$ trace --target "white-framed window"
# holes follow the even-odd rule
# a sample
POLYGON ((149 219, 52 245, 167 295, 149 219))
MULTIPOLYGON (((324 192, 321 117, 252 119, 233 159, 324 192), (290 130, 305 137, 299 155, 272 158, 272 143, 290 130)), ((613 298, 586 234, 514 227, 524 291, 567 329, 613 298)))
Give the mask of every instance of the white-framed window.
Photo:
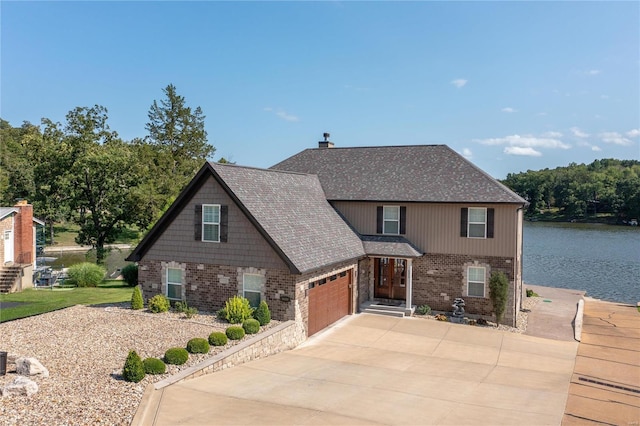
POLYGON ((486 268, 482 267, 470 266, 467 270, 467 295, 471 297, 485 297, 486 268))
POLYGON ((255 308, 260 304, 261 300, 261 293, 264 276, 256 274, 243 273, 243 297, 249 300, 251 306, 255 308))
POLYGON ((470 207, 468 210, 468 232, 467 234, 469 238, 486 238, 487 208, 476 208, 470 207))
POLYGON ((220 242, 220 205, 214 205, 204 204, 202 207, 202 241, 211 242, 220 242))
POLYGON ((400 206, 383 206, 383 234, 400 235, 400 206))
POLYGON ((182 269, 176 268, 168 268, 166 269, 167 297, 172 300, 182 300, 182 269))

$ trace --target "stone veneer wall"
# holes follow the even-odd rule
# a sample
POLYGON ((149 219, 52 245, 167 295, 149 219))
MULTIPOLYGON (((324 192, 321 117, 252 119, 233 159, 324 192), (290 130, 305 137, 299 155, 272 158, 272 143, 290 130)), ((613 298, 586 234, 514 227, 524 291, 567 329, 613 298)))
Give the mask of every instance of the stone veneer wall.
POLYGON ((489 318, 493 317, 493 309, 489 296, 488 281, 492 272, 503 271, 509 280, 509 297, 503 321, 505 325, 515 326, 516 320, 513 307, 514 301, 514 259, 501 257, 441 254, 427 254, 413 261, 413 305, 428 304, 433 310, 442 311, 452 311, 452 302, 457 297, 462 297, 466 303, 465 311, 470 314, 474 314, 489 318), (487 270, 485 294, 484 298, 466 296, 466 267, 471 265, 484 266, 487 270))
POLYGON ((374 279, 372 266, 373 262, 373 258, 366 258, 361 260, 360 259, 358 266, 359 270, 358 277, 358 309, 365 302, 370 300, 374 296, 370 292, 370 288, 373 288, 372 284, 374 279))

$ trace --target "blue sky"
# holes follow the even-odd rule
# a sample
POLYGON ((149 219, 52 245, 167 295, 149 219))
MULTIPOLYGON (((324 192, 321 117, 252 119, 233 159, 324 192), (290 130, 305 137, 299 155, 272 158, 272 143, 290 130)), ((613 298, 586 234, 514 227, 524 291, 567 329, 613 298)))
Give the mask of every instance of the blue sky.
POLYGON ((216 149, 215 160, 222 156, 244 165, 268 167, 306 148, 313 148, 327 131, 336 146, 447 144, 498 179, 510 173, 593 161, 597 158, 640 159, 640 2, 208 2, 1 2, 1 33, 0 116, 16 127, 26 120, 36 124, 44 117, 63 122, 65 114, 76 106, 103 105, 109 109, 109 124, 124 140, 146 136, 147 113, 152 102, 163 97, 162 89, 172 82, 189 105, 203 108, 209 141, 216 149))

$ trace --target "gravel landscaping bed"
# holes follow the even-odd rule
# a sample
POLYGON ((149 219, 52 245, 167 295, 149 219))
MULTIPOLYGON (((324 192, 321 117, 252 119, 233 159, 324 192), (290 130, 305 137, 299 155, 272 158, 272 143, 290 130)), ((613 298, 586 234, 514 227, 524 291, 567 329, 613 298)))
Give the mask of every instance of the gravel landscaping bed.
MULTIPOLYGON (((0 398, 0 424, 5 425, 123 425, 131 422, 147 385, 164 379, 186 368, 197 364, 242 341, 230 341, 223 347, 211 347, 209 354, 190 354, 188 362, 181 366, 167 365, 167 373, 162 375, 147 375, 139 384, 122 381, 121 372, 129 350, 134 349, 142 358, 151 357, 162 358, 166 350, 172 347, 185 347, 189 339, 196 337, 207 338, 212 331, 224 331, 230 324, 217 320, 214 315, 198 314, 187 320, 183 314, 171 313, 154 314, 143 311, 134 311, 128 308, 129 303, 108 306, 76 306, 45 314, 0 324, 0 349, 16 356, 36 357, 49 371, 50 378, 29 377, 39 385, 39 391, 30 397, 16 396, 0 398)), ((0 376, 0 388, 16 378, 15 365, 9 364, 6 376, 0 376)), ((261 332, 278 325, 279 321, 274 321, 261 328, 261 332)))

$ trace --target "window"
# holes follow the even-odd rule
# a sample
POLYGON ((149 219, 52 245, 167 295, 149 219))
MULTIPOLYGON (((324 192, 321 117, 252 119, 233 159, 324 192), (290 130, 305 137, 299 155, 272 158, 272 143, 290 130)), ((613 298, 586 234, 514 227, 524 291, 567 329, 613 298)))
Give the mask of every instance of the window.
POLYGON ((264 279, 262 275, 252 274, 243 274, 243 297, 249 300, 251 306, 255 308, 260 304, 261 298, 261 294, 263 279, 264 279))
POLYGON ((468 208, 468 238, 486 238, 486 220, 487 208, 468 208))
POLYGON ((400 206, 383 206, 383 233, 386 234, 398 235, 400 230, 400 206))
POLYGON ((167 298, 175 300, 182 300, 182 269, 174 268, 167 268, 167 298))
POLYGON ((215 242, 220 242, 220 205, 202 205, 202 241, 215 242))
POLYGON ((468 267, 467 274, 467 292, 468 296, 473 297, 485 297, 485 283, 486 271, 485 267, 468 267))

